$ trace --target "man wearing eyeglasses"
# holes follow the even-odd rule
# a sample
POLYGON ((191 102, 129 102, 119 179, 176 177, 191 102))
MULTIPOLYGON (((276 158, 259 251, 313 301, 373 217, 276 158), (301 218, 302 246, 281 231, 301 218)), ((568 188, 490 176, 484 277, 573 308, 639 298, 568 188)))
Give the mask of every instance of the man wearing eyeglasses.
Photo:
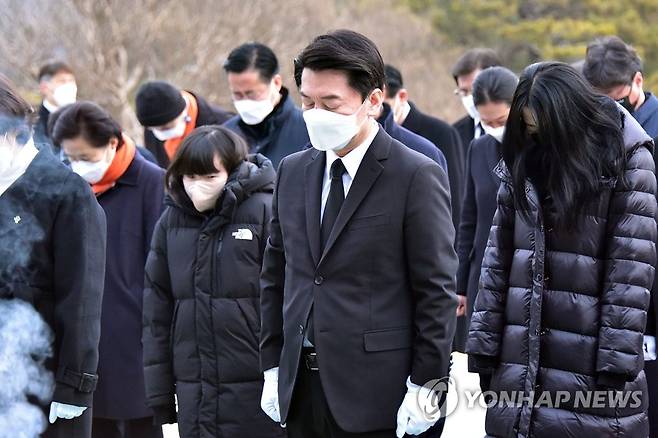
POLYGON ((489 67, 501 65, 499 58, 494 50, 487 48, 476 48, 468 51, 458 59, 452 70, 452 74, 457 86, 454 92, 456 96, 460 97, 463 105, 468 114, 453 125, 460 135, 465 154, 472 140, 478 138, 484 134, 480 122, 480 118, 473 101, 472 90, 472 85, 478 73, 482 70, 489 67))

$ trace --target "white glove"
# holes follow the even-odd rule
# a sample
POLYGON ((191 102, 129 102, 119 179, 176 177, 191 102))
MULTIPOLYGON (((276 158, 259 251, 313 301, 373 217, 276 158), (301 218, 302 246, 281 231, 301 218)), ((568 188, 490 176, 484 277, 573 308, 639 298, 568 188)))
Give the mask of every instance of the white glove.
POLYGON ((406 380, 407 392, 399 409, 397 415, 397 425, 396 434, 398 438, 402 438, 405 434, 412 435, 419 435, 426 431, 438 421, 441 415, 437 400, 436 392, 432 391, 428 388, 419 386, 411 382, 410 377, 406 380))
POLYGON ((275 367, 265 371, 264 374, 264 382, 261 400, 261 409, 274 421, 278 423, 281 422, 278 392, 278 376, 279 368, 275 367))
POLYGON ((652 361, 656 360, 656 338, 652 336, 648 336, 644 335, 644 343, 643 347, 644 353, 644 358, 645 362, 648 361, 652 361))
POLYGON ((49 423, 54 424, 58 417, 59 418, 65 419, 69 420, 81 416, 88 407, 80 407, 72 405, 64 404, 56 402, 52 402, 49 415, 49 423))

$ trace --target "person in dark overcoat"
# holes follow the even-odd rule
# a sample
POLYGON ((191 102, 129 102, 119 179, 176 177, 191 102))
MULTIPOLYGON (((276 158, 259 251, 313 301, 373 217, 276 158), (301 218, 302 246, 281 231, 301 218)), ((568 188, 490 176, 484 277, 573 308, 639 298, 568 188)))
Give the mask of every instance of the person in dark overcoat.
POLYGON ((71 163, 71 168, 90 184, 107 217, 108 227, 107 259, 99 352, 99 381, 94 400, 92 438, 151 438, 162 437, 161 426, 153 424, 153 412, 146 405, 142 357, 141 328, 145 265, 155 224, 162 213, 164 193, 164 171, 156 165, 148 162, 138 153, 135 144, 105 110, 90 102, 79 102, 64 108, 58 116, 53 131, 53 136, 71 163))
MULTIPOLYGON (((91 433, 92 400, 97 381, 98 348, 105 262, 106 228, 105 216, 87 184, 57 160, 47 148, 38 151, 32 138, 32 108, 15 91, 9 82, 0 75, 0 299, 20 299, 32 304, 53 331, 53 355, 46 365, 53 374, 55 383, 51 406, 43 408, 51 423, 42 436, 49 438, 89 438, 91 433)), ((3 431, 8 436, 20 436, 23 431, 3 431)))
MULTIPOLYGON (((457 251, 459 259, 459 267, 457 273, 457 291, 461 304, 458 308, 458 316, 465 321, 463 333, 457 333, 456 338, 461 338, 464 345, 468 332, 468 326, 477 294, 481 265, 496 207, 496 195, 501 181, 494 170, 502 156, 501 143, 512 100, 518 81, 515 74, 503 67, 492 67, 479 74, 474 83, 473 90, 474 101, 481 116, 485 135, 473 141, 469 147, 466 164, 466 188, 462 205, 462 215, 457 241, 457 251)), ((482 391, 488 390, 489 375, 480 375, 482 391)))
POLYGON ((385 65, 386 79, 386 101, 391 107, 394 114, 395 122, 412 132, 425 138, 434 144, 443 154, 447 162, 447 172, 450 184, 452 215, 453 223, 457 230, 461 211, 461 199, 463 195, 463 189, 465 150, 461 143, 461 139, 456 129, 444 121, 421 112, 417 106, 409 98, 409 92, 404 86, 402 75, 399 70, 390 65, 385 65))
POLYGON ((185 140, 167 173, 166 182, 168 193, 166 210, 157 225, 147 263, 143 324, 144 361, 148 405, 155 409, 160 423, 177 423, 182 438, 250 437, 284 437, 286 431, 262 413, 259 402, 263 380, 258 361, 258 341, 260 332, 259 277, 265 244, 269 233, 270 213, 275 173, 270 161, 261 155, 247 157, 247 146, 238 135, 221 126, 200 127, 185 140), (178 405, 177 414, 174 395, 178 405))
POLYGON ((653 141, 626 110, 609 98, 596 93, 574 68, 560 62, 535 63, 524 70, 513 100, 502 144, 503 158, 496 171, 501 180, 496 211, 482 265, 480 285, 471 321, 467 350, 475 362, 472 370, 492 372, 490 388, 493 395, 485 422, 487 437, 597 437, 608 436, 645 437, 649 434, 647 385, 643 368, 643 339, 656 263, 656 180, 652 155, 653 141))
POLYGON ((223 66, 226 73, 235 108, 239 114, 226 122, 225 126, 240 135, 247 142, 250 154, 261 154, 267 157, 276 169, 282 159, 286 156, 303 149, 309 141, 306 128, 301 111, 294 102, 287 88, 283 86, 283 79, 279 71, 278 59, 270 48, 257 42, 244 44, 232 50, 223 66))

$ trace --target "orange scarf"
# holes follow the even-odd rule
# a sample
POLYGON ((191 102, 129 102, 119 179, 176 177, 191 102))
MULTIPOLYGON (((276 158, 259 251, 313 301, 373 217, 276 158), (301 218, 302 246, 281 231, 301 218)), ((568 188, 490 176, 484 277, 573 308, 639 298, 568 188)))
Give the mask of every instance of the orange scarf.
POLYGON ((123 176, 134 159, 136 154, 136 147, 134 142, 126 135, 122 133, 123 142, 123 146, 116 151, 116 154, 111 164, 101 180, 97 183, 91 186, 95 195, 98 196, 113 187, 118 179, 123 176))
POLYGON ((170 161, 171 161, 178 150, 183 140, 195 129, 197 121, 198 111, 198 107, 197 102, 194 96, 186 91, 181 92, 188 102, 187 115, 190 120, 186 125, 183 136, 167 140, 164 143, 164 149, 170 161))

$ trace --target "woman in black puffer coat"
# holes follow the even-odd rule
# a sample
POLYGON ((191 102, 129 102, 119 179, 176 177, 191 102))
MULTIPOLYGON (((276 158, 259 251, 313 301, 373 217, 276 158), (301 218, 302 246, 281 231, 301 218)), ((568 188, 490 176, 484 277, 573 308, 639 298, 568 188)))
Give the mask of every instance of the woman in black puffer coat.
POLYGON ((503 143, 503 159, 497 169, 502 182, 498 195, 498 205, 482 266, 480 286, 471 322, 467 351, 473 356, 477 370, 493 370, 491 389, 498 395, 487 411, 486 431, 489 437, 581 438, 598 437, 646 437, 648 433, 646 383, 643 368, 643 337, 656 257, 656 209, 653 143, 632 117, 613 101, 594 93, 573 68, 561 63, 540 63, 525 69, 514 97, 503 143))
POLYGON ((263 382, 258 359, 258 343, 260 327, 259 294, 259 276, 265 243, 269 234, 270 209, 276 171, 263 155, 247 158, 247 146, 237 135, 220 126, 197 128, 184 142, 167 172, 168 205, 156 228, 146 268, 143 341, 147 402, 154 410, 159 424, 178 422, 181 438, 279 437, 284 436, 284 429, 269 419, 260 409, 260 399, 263 382), (178 403, 178 413, 176 417, 174 394, 178 403))

